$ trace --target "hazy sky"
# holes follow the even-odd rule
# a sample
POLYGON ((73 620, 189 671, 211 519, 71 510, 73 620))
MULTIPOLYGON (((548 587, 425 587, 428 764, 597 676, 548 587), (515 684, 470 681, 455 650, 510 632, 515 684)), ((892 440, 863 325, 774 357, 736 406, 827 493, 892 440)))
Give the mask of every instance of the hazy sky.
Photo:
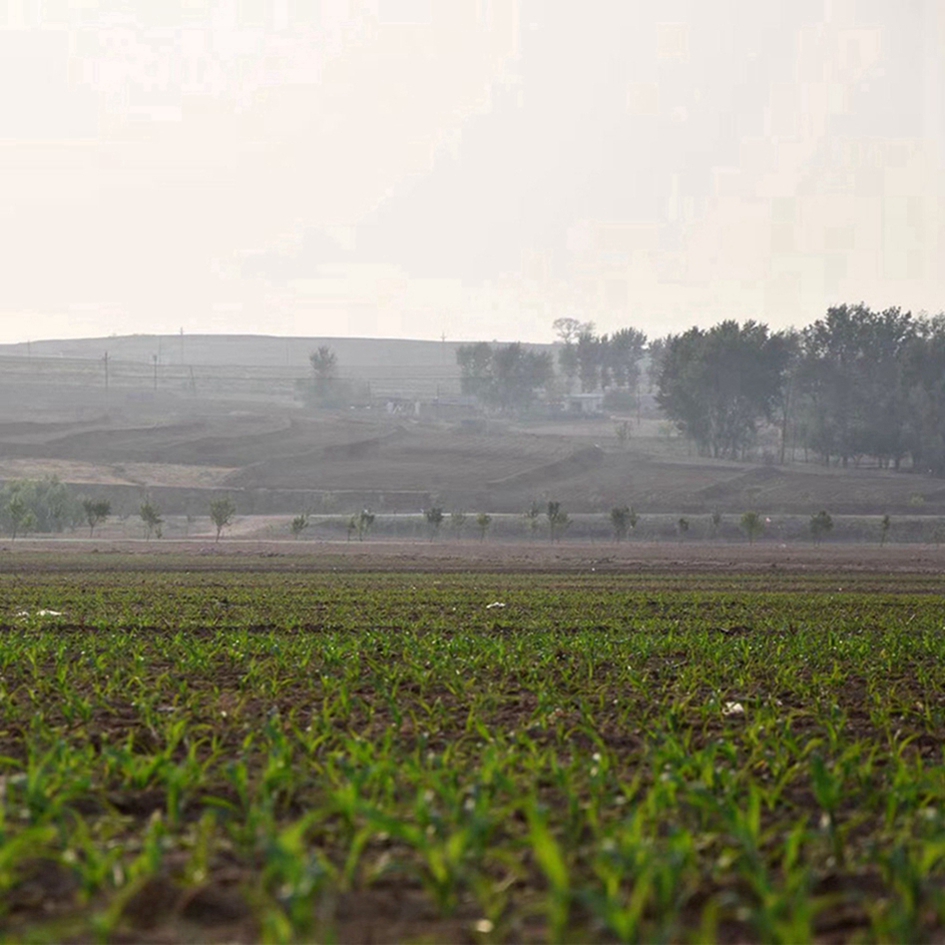
POLYGON ((776 326, 807 323, 839 300, 940 311, 945 305, 945 10, 936 0, 462 0, 0 0, 0 343, 47 337, 178 331, 550 340, 552 319, 567 314, 594 321, 602 331, 633 324, 655 335, 729 317, 762 319, 776 326))

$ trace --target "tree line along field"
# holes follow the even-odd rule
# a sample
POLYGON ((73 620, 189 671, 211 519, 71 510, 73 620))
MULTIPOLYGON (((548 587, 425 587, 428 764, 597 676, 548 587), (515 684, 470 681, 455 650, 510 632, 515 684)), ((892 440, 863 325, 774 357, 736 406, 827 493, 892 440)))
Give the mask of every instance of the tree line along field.
MULTIPOLYGON (((828 539, 857 543, 920 542, 940 544, 945 538, 945 526, 935 514, 832 515, 823 508, 810 515, 784 514, 764 515, 753 509, 735 515, 718 511, 681 515, 640 511, 627 504, 612 506, 608 512, 572 512, 556 498, 543 502, 532 499, 521 513, 487 513, 488 499, 483 500, 479 512, 441 506, 428 492, 375 493, 383 504, 389 496, 408 507, 424 504, 422 511, 370 511, 371 492, 353 496, 365 500, 359 511, 352 514, 329 511, 352 499, 352 493, 298 492, 289 496, 302 511, 293 516, 272 514, 269 508, 248 507, 238 508, 229 490, 206 488, 184 493, 186 514, 164 515, 161 492, 155 500, 149 490, 121 489, 121 483, 94 484, 95 495, 78 493, 54 476, 41 479, 13 479, 0 487, 0 533, 15 541, 34 536, 104 538, 112 542, 134 539, 204 540, 232 535, 251 542, 310 539, 321 541, 380 539, 398 541, 445 540, 467 544, 471 541, 560 542, 568 537, 590 543, 639 541, 718 542, 769 540, 781 547, 811 539, 816 545, 828 539)), ((606 456, 598 446, 550 464, 577 477, 587 470, 589 454, 594 469, 606 456)), ((758 491, 750 497, 763 508, 775 504, 771 488, 765 498, 758 491)), ((507 477, 519 481, 517 488, 524 493, 532 479, 529 473, 507 477)), ((722 495, 728 484, 702 489, 706 497, 722 495)))
POLYGON ((16 941, 561 941, 818 941, 939 939, 945 926, 944 660, 939 576, 800 576, 327 574, 189 569, 184 561, 174 570, 23 570, 0 575, 0 934, 16 941))

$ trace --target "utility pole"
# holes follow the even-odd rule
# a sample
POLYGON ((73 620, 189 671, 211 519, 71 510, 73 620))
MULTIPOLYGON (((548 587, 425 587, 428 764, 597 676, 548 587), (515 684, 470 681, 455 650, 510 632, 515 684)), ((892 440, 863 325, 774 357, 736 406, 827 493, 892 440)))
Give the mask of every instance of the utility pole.
POLYGON ((105 390, 107 391, 109 387, 109 372, 108 367, 109 355, 107 351, 106 351, 103 358, 104 366, 104 370, 105 390))

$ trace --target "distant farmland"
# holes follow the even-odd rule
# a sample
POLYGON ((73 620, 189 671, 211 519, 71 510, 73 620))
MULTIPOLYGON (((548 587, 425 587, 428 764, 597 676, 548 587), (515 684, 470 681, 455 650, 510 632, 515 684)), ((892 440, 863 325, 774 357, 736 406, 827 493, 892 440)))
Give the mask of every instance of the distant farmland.
MULTIPOLYGON (((945 515, 945 487, 939 479, 872 468, 840 468, 797 462, 781 465, 712 460, 696 456, 669 424, 652 415, 530 420, 477 416, 472 407, 455 407, 459 385, 454 343, 319 339, 138 336, 12 346, 0 350, 0 480, 56 475, 79 490, 114 497, 122 508, 133 511, 148 494, 169 514, 203 515, 212 495, 231 494, 242 513, 294 515, 309 508, 343 515, 370 505, 380 512, 417 511, 434 502, 449 511, 519 516, 534 503, 558 501, 570 515, 605 516, 613 506, 629 505, 643 518, 650 535, 664 534, 680 516, 692 519, 689 541, 709 535, 706 518, 716 512, 735 522, 749 508, 764 516, 793 516, 800 522, 781 533, 805 536, 804 519, 822 509, 839 518, 835 538, 872 535, 873 524, 857 525, 857 517, 894 516, 893 537, 937 536, 937 517, 945 515), (333 346, 344 374, 369 386, 370 400, 360 409, 315 410, 299 397, 312 377, 307 355, 321 342, 333 346), (628 423, 629 440, 618 439, 617 423, 628 423), (109 353, 106 391, 104 351, 109 353)), ((570 534, 584 534, 578 521, 570 534)))

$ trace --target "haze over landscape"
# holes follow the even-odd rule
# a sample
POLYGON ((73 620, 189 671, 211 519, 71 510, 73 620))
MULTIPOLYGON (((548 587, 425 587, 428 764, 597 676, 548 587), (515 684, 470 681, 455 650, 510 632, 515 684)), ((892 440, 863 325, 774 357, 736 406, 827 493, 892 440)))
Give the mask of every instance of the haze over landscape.
POLYGON ((939 0, 793 0, 648 3, 606 0, 579 7, 564 0, 227 0, 74 3, 0 2, 0 342, 135 333, 235 333, 548 342, 555 317, 574 316, 608 332, 631 324, 653 337, 730 317, 762 319, 774 328, 806 324, 841 300, 938 312, 945 297, 945 13, 939 0))
POLYGON ((945 942, 945 0, 0 0, 0 942, 194 943, 945 942))

